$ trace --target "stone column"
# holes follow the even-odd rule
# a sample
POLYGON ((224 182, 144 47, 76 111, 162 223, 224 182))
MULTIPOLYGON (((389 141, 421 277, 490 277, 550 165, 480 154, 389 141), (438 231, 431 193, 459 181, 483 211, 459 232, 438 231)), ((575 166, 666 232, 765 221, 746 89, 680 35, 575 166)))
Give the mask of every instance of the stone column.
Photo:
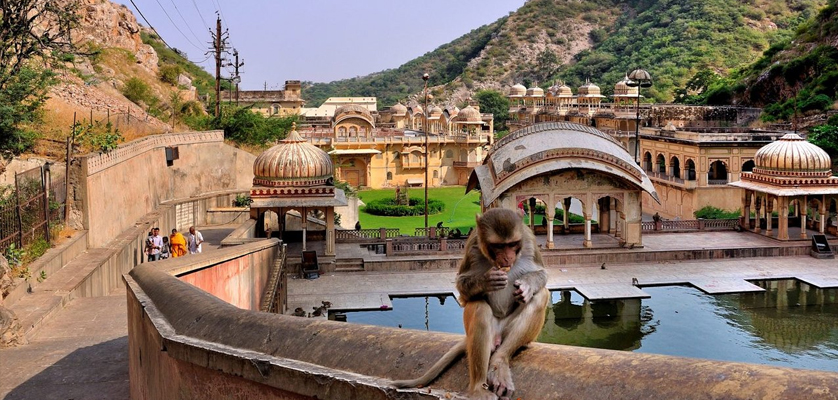
POLYGON ((750 230, 750 211, 751 197, 752 193, 748 190, 744 190, 743 199, 743 230, 750 230))
POLYGON ((555 248, 554 241, 553 225, 554 221, 555 213, 555 207, 548 204, 548 207, 545 208, 545 217, 548 220, 547 225, 547 237, 546 248, 551 249, 555 248))
POLYGON ((760 233, 761 231, 761 210, 762 202, 763 198, 758 195, 754 197, 755 202, 755 206, 756 214, 755 212, 756 220, 755 227, 753 232, 756 233, 760 233))
POLYGON ((569 210, 571 202, 571 198, 567 198, 563 199, 563 225, 565 234, 569 233, 569 210))
POLYGON ((772 217, 773 209, 773 200, 766 196, 766 205, 765 209, 766 215, 766 228, 765 235, 769 236, 773 236, 772 225, 773 215, 772 217))
POLYGON ((789 240, 788 227, 788 219, 789 203, 787 198, 780 198, 780 214, 778 222, 778 240, 789 240))
POLYGON ((583 246, 587 248, 592 247, 591 234, 591 222, 590 213, 586 212, 584 214, 585 222, 585 226, 583 246))
POLYGON ((326 242, 325 255, 330 256, 335 256, 335 238, 334 211, 334 207, 326 207, 326 242))
POLYGON ((806 221, 807 219, 808 197, 804 195, 802 202, 799 202, 801 226, 800 238, 805 239, 807 238, 807 228, 806 221))
POLYGON ((305 251, 307 250, 307 208, 303 206, 300 212, 301 214, 302 241, 302 250, 305 251))
POLYGON ((600 199, 599 202, 600 207, 599 214, 600 214, 599 225, 600 233, 610 234, 610 226, 610 201, 607 199, 600 199))

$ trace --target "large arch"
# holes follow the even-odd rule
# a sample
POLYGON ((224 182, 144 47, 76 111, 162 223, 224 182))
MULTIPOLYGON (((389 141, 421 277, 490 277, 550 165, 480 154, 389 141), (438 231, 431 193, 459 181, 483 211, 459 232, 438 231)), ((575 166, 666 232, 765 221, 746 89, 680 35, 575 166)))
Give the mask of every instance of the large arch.
MULTIPOLYGON (((618 199, 626 219, 624 236, 621 240, 622 244, 630 244, 636 247, 641 246, 641 195, 644 190, 659 202, 657 192, 646 174, 620 144, 609 135, 588 126, 564 122, 543 122, 516 131, 500 140, 487 156, 482 165, 475 168, 469 179, 467 191, 479 187, 481 191, 481 201, 484 209, 497 207, 514 208, 521 200, 536 196, 546 204, 555 204, 567 197, 574 197, 582 201, 585 220, 585 233, 584 246, 591 247, 591 222, 598 218, 593 215, 600 203, 600 199, 607 197, 618 199)), ((548 230, 547 247, 553 248, 554 207, 547 207, 548 230)))

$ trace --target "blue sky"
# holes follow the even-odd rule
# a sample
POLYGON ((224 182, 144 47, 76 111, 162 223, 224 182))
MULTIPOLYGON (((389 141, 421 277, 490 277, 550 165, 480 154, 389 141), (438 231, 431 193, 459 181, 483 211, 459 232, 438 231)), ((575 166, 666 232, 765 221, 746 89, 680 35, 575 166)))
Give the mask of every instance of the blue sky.
MULTIPOLYGON (((238 50, 240 59, 246 64, 240 69, 242 89, 262 89, 266 82, 268 88, 280 89, 285 80, 297 79, 307 81, 324 82, 364 75, 398 66, 430 51, 478 27, 492 22, 523 5, 526 0, 482 0, 478 1, 430 0, 415 2, 400 0, 308 1, 266 0, 133 0, 137 7, 169 45, 185 52, 192 61, 203 61, 210 44, 209 28, 215 28, 216 10, 221 15, 223 27, 229 30, 229 43, 238 50)), ((132 10, 140 23, 146 25, 130 0, 117 0, 132 10)), ((213 60, 198 63, 210 71, 214 71, 213 60)), ((226 68, 222 75, 232 75, 232 68, 226 68)))

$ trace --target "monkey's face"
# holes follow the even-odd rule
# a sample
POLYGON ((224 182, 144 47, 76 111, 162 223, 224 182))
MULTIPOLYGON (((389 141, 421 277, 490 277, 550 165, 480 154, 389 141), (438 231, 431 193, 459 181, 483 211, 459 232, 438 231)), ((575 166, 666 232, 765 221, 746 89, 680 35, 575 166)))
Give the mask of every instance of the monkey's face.
POLYGON ((487 246, 491 257, 497 267, 506 271, 508 271, 514 264, 518 254, 521 250, 522 247, 520 238, 519 240, 508 241, 504 242, 500 241, 496 242, 489 242, 487 246))

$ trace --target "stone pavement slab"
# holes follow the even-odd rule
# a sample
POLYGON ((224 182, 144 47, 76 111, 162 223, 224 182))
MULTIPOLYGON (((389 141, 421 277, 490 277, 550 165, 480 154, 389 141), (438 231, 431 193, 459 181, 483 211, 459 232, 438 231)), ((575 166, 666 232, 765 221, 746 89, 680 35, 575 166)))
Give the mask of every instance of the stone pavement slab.
POLYGON ((689 283, 702 291, 709 294, 724 294, 735 293, 758 292, 762 292, 766 290, 756 285, 750 283, 744 280, 736 279, 711 279, 691 279, 689 283))
POLYGON ((595 284, 593 285, 579 285, 575 286, 575 290, 589 300, 614 299, 636 299, 649 298, 652 296, 633 285, 621 284, 595 284))

